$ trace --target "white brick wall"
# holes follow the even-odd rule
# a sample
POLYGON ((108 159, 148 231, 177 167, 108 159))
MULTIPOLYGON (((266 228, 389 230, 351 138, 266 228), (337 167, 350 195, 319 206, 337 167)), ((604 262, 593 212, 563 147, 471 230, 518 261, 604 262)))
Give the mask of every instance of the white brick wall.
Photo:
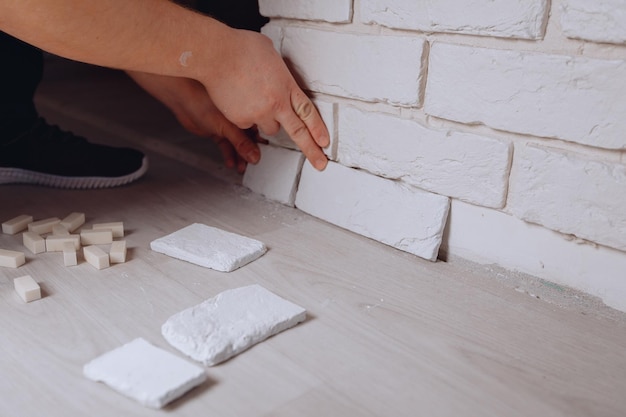
POLYGON ((446 32, 514 38, 535 39, 543 37, 544 25, 547 15, 547 0, 447 0, 427 1, 405 0, 361 0, 361 17, 364 23, 375 23, 393 28, 408 29, 427 32, 446 32))
POLYGON ((317 20, 329 22, 349 22, 352 17, 352 0, 259 0, 259 7, 261 14, 270 17, 295 18, 305 20, 317 20))
POLYGON ((387 102, 410 106, 419 105, 423 72, 422 57, 424 45, 424 39, 407 36, 383 36, 361 35, 295 27, 289 27, 285 29, 282 47, 282 53, 304 81, 305 87, 313 91, 373 102, 387 102))
POLYGON ((626 165, 596 160, 583 155, 536 146, 517 146, 515 153, 515 159, 511 176, 511 191, 507 209, 517 217, 530 222, 543 225, 551 229, 570 234, 618 249, 626 251, 626 165))
POLYGON ((447 198, 426 192, 360 171, 348 168, 331 161, 325 171, 319 173, 306 162, 303 169, 302 176, 296 198, 296 207, 312 215, 344 228, 402 250, 430 260, 436 259, 449 209, 449 202, 447 198))
POLYGON ((567 56, 480 48, 440 43, 436 43, 431 47, 428 81, 426 91, 425 110, 428 114, 465 123, 482 123, 498 129, 544 137, 550 137, 605 148, 626 149, 626 99, 626 61, 591 59, 567 56))
POLYGON ((626 43, 626 0, 563 0, 561 4, 561 24, 565 35, 569 37, 599 42, 620 43, 626 43))
POLYGON ((338 160, 344 165, 361 168, 384 177, 403 180, 407 183, 423 189, 489 207, 503 208, 507 189, 510 160, 510 146, 506 143, 472 134, 429 129, 416 122, 392 116, 361 111, 352 107, 341 107, 339 113, 339 133, 338 160))
MULTIPOLYGON (((608 304, 626 311, 626 76, 626 0, 471 0, 463 1, 373 0, 343 1, 260 0, 262 13, 276 17, 264 30, 287 61, 304 88, 310 91, 331 133, 332 145, 326 152, 333 161, 326 172, 316 173, 306 163, 295 202, 301 209, 340 226, 431 260, 440 242, 446 254, 525 272, 597 295, 608 304), (446 218, 448 198, 452 207, 444 236, 439 227, 446 218)), ((293 147, 291 140, 271 138, 273 143, 293 147)))

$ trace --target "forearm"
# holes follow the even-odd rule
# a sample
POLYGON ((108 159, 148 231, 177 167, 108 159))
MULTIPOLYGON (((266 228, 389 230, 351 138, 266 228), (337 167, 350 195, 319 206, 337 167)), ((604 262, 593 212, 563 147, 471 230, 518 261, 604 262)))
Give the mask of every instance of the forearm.
POLYGON ((191 78, 206 77, 211 69, 211 61, 224 52, 218 50, 225 42, 231 29, 212 19, 193 12, 166 0, 0 0, 0 29, 12 35, 49 52, 75 60, 112 68, 191 78))

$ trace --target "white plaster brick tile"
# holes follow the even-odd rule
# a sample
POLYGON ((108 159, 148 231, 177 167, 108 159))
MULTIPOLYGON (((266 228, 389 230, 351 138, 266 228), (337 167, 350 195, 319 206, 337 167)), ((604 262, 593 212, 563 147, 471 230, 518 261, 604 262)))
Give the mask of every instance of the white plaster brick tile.
POLYGON ((548 5, 548 0, 446 0, 428 1, 406 0, 361 0, 361 18, 364 23, 374 23, 394 28, 407 29, 429 32, 446 32, 512 38, 538 39, 543 37, 548 5))
POLYGON ((261 14, 268 17, 274 17, 291 18, 305 20, 316 20, 337 23, 343 23, 350 22, 352 17, 352 0, 259 0, 259 9, 261 14))
POLYGON ((412 36, 382 36, 342 33, 297 27, 286 27, 284 33, 282 51, 283 55, 292 65, 293 70, 301 77, 307 89, 328 94, 374 102, 387 102, 407 106, 420 106, 421 84, 424 71, 422 60, 424 42, 423 38, 412 36))
POLYGON ((598 42, 617 43, 619 44, 626 43, 626 0, 562 0, 560 6, 562 31, 567 37, 598 42))
POLYGON ((434 43, 431 48, 425 103, 426 114, 466 123, 483 123, 494 128, 508 131, 561 139, 604 148, 617 149, 626 149, 626 61, 593 59, 578 57, 478 48, 440 43, 434 43))
POLYGON ((548 281, 580 290, 599 297, 608 305, 622 311, 626 311, 626 280, 623 275, 626 270, 626 253, 603 246, 581 243, 579 239, 575 239, 543 227, 525 222, 511 215, 494 210, 476 206, 452 199, 449 218, 442 244, 442 251, 449 255, 488 265, 496 264, 506 269, 523 272, 548 281))
POLYGON ((626 252, 626 172, 626 165, 590 159, 580 154, 532 145, 516 147, 511 177, 510 194, 506 208, 517 217, 563 233, 570 234, 626 252))
POLYGON ((511 153, 511 147, 508 143, 467 133, 428 129, 414 121, 377 113, 365 112, 350 106, 341 106, 339 113, 339 137, 338 154, 339 162, 345 165, 364 169, 377 175, 389 178, 400 179, 407 183, 429 191, 457 198, 484 206, 499 208, 503 207, 506 199, 511 153))
POLYGON ((246 171, 243 177, 243 185, 255 192, 264 196, 269 199, 273 200, 292 207, 294 206, 296 191, 301 170, 304 160, 304 156, 301 152, 279 147, 269 145, 259 144, 261 151, 261 159, 257 165, 248 164, 246 171))
POLYGON ((296 207, 314 216, 346 229, 432 261, 436 260, 449 207, 449 198, 426 192, 395 181, 381 178, 365 172, 343 166, 334 162, 330 162, 323 172, 316 171, 309 163, 305 163, 296 199, 296 207))

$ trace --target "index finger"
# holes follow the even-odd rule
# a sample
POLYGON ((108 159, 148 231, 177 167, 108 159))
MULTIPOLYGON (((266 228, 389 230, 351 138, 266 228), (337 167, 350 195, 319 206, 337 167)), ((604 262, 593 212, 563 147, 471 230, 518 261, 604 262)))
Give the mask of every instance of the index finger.
POLYGON ((314 167, 319 170, 323 170, 326 166, 328 161, 321 147, 325 147, 329 145, 330 139, 329 133, 317 110, 311 101, 302 91, 299 90, 292 94, 291 99, 292 108, 278 116, 277 120, 291 138, 298 146, 314 167))

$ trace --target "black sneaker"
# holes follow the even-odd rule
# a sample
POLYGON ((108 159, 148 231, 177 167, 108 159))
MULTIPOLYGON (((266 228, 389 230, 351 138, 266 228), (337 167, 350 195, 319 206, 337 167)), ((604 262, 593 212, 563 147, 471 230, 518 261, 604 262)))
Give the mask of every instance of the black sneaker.
POLYGON ((86 139, 62 130, 56 126, 47 124, 41 117, 29 130, 7 143, 0 143, 0 184, 23 183, 65 188, 79 189, 102 188, 124 185, 138 179, 147 171, 148 165, 147 157, 139 151, 128 148, 117 148, 89 143, 86 139))

